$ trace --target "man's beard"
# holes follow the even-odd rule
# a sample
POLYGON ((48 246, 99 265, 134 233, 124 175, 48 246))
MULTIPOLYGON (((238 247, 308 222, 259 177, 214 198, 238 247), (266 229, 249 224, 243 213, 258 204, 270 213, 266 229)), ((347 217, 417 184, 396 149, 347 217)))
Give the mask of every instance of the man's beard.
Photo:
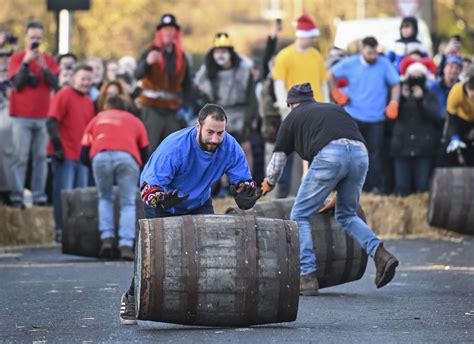
POLYGON ((217 149, 221 143, 214 145, 207 143, 204 142, 202 138, 202 129, 200 129, 198 139, 200 147, 205 151, 209 152, 213 152, 217 150, 217 149))

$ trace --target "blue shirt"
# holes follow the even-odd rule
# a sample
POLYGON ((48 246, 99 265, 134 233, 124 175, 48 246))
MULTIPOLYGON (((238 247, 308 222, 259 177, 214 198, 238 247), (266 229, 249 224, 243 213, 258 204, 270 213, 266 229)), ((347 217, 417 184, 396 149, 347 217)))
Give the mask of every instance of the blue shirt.
POLYGON ((234 137, 227 133, 224 134, 224 139, 215 152, 211 153, 202 150, 197 141, 197 127, 190 127, 178 131, 166 137, 150 157, 141 174, 140 183, 146 182, 150 185, 163 187, 164 191, 179 190, 179 195, 190 194, 188 199, 178 204, 175 208, 166 210, 173 214, 186 214, 204 204, 211 196, 211 186, 226 173, 231 184, 237 184, 242 181, 250 180, 251 176, 244 152, 234 137))
POLYGON ((428 83, 428 86, 429 90, 435 94, 438 101, 439 106, 438 110, 438 114, 440 118, 445 118, 445 114, 447 98, 450 90, 450 89, 452 89, 445 85, 445 83, 441 80, 436 80, 438 81, 433 81, 428 83))
POLYGON ((399 75, 392 63, 385 56, 378 56, 376 62, 372 65, 365 62, 360 54, 345 58, 333 67, 332 72, 335 78, 345 78, 349 81, 346 92, 349 97, 349 102, 344 108, 353 118, 359 121, 372 123, 386 120, 384 112, 390 90, 392 86, 399 83, 399 75))

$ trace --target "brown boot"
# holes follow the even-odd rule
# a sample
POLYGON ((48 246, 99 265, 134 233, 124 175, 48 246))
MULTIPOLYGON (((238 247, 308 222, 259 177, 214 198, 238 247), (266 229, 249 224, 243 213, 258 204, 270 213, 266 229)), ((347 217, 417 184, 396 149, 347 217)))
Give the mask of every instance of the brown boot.
POLYGON ((395 275, 395 270, 399 263, 399 261, 384 248, 382 243, 378 248, 374 257, 376 271, 375 283, 378 289, 388 284, 392 280, 395 275))
POLYGON ((316 275, 316 271, 311 273, 300 277, 300 295, 307 296, 315 296, 319 295, 319 286, 318 281, 316 275))

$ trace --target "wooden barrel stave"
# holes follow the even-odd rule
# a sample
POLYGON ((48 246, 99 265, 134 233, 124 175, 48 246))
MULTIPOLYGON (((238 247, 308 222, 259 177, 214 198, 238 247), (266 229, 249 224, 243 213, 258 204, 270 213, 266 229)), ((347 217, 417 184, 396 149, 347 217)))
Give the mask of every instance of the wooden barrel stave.
MULTIPOLYGON (((312 229, 313 243, 317 258, 318 269, 317 274, 320 289, 357 280, 361 278, 365 272, 368 258, 366 253, 358 243, 343 231, 334 219, 334 210, 327 213, 314 216, 312 223, 312 229)), ((247 211, 243 211, 235 207, 229 208, 226 213, 235 214, 252 214, 252 215, 272 218, 289 219, 291 214, 291 210, 295 202, 295 198, 288 198, 269 201, 257 202, 253 208, 247 211)), ((365 215, 359 206, 358 214, 365 222, 365 215)))
POLYGON ((299 280, 299 256, 296 224, 277 220, 279 228, 275 231, 275 220, 244 217, 203 215, 147 220, 140 221, 141 230, 137 248, 136 287, 137 310, 139 319, 185 324, 216 326, 238 326, 289 321, 295 320, 298 304, 299 280), (182 218, 187 218, 188 224, 171 223, 182 218), (192 254, 187 248, 193 247, 197 250, 192 254), (280 257, 283 251, 286 257, 280 257), (195 273, 189 273, 193 267, 195 273), (160 245, 160 235, 163 240, 160 245), (158 248, 157 254, 153 251, 158 248))

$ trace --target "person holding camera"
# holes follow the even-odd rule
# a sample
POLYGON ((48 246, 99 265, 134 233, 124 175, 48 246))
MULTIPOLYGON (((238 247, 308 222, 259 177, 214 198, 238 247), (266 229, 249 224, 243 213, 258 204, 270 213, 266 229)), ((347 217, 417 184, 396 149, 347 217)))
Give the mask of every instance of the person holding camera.
POLYGON ((413 192, 427 192, 429 187, 429 178, 432 166, 432 160, 436 152, 438 138, 437 129, 441 120, 438 115, 438 102, 435 94, 427 89, 428 68, 424 63, 416 61, 407 67, 406 74, 406 80, 402 82, 399 110, 399 115, 394 120, 390 149, 391 154, 394 159, 395 185, 395 195, 406 196, 413 192), (414 184, 415 190, 411 189, 414 184))
POLYGON ((10 198, 13 207, 23 208, 23 192, 28 160, 31 154, 32 162, 32 170, 31 185, 34 205, 45 205, 47 200, 45 189, 47 170, 47 157, 46 152, 48 137, 46 126, 46 120, 52 91, 58 87, 58 77, 59 69, 53 56, 40 52, 39 47, 43 38, 44 31, 43 24, 38 21, 29 21, 26 27, 25 34, 25 50, 13 54, 10 59, 8 69, 8 76, 12 83, 13 89, 10 96, 9 112, 13 119, 13 141, 16 152, 16 160, 13 165, 14 177, 14 183, 10 198))

